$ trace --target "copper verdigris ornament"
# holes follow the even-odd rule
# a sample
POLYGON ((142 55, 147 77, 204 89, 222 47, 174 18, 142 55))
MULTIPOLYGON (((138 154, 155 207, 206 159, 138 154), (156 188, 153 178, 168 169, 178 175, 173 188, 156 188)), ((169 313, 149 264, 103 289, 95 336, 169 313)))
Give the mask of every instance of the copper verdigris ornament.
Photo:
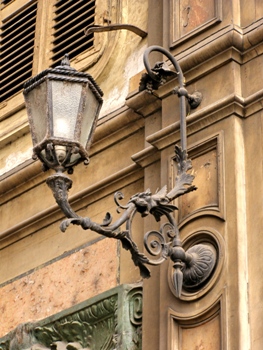
POLYGON ((121 285, 63 311, 57 314, 40 321, 22 324, 4 337, 0 339, 0 350, 88 350, 109 349, 122 350, 126 349, 133 350, 142 350, 142 286, 139 284, 121 285))
POLYGON ((182 288, 195 290, 201 287, 211 276, 216 264, 217 256, 216 249, 210 244, 197 244, 186 251, 183 249, 177 224, 172 213, 178 208, 172 204, 175 199, 197 189, 193 184, 194 176, 188 172, 192 168, 191 161, 187 158, 186 133, 186 102, 194 109, 201 103, 201 94, 196 92, 190 96, 184 85, 185 80, 180 66, 173 56, 163 48, 156 46, 151 46, 145 51, 144 62, 147 73, 143 76, 140 88, 150 91, 156 89, 170 77, 177 76, 179 87, 174 88, 173 93, 178 95, 180 103, 180 125, 181 147, 175 145, 175 158, 177 165, 177 173, 174 186, 168 193, 166 185, 154 194, 149 189, 144 192, 133 195, 125 206, 119 202, 124 198, 122 192, 117 192, 114 197, 120 217, 116 222, 112 222, 112 216, 107 212, 101 224, 94 222, 88 217, 80 217, 70 206, 68 199, 68 191, 72 185, 72 180, 63 173, 67 170, 71 174, 74 165, 80 161, 88 159, 87 150, 90 146, 102 100, 102 93, 92 77, 76 71, 69 67, 69 62, 67 58, 59 68, 41 73, 26 84, 25 97, 28 110, 32 136, 34 143, 34 152, 44 164, 46 168, 52 168, 57 171, 47 179, 47 184, 51 189, 56 201, 67 218, 61 224, 60 228, 64 232, 70 224, 80 225, 84 230, 91 230, 108 237, 120 240, 124 248, 130 251, 134 264, 139 267, 142 278, 150 278, 150 272, 146 265, 159 265, 169 258, 173 263, 173 282, 177 297, 181 296, 182 288), (138 212, 143 218, 152 214, 158 223, 162 217, 166 217, 167 222, 161 225, 160 230, 147 232, 144 236, 144 246, 152 259, 140 251, 132 236, 132 224, 134 217, 138 212), (149 65, 148 56, 153 50, 163 53, 173 64, 175 72, 171 71, 165 62, 158 62, 152 70, 149 65), (41 117, 36 99, 43 108, 44 122, 41 117), (74 90, 76 102, 69 94, 74 90), (54 89, 60 88, 62 92, 54 94, 54 89), (41 91, 47 96, 48 101, 41 95, 41 91), (40 129, 45 126, 49 127, 47 131, 40 129), (69 116, 71 112, 75 112, 74 117, 69 116), (69 103, 68 107, 59 105, 69 103), (33 120, 35 112, 37 121, 33 120))

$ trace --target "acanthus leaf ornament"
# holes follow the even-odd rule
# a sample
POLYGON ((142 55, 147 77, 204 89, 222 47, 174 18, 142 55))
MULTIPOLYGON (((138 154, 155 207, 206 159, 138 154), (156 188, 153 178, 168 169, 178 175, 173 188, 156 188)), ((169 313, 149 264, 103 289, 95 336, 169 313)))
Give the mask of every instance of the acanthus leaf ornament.
POLYGON ((125 284, 107 291, 90 299, 86 300, 63 311, 38 321, 19 324, 17 327, 0 339, 0 350, 83 350, 114 349, 118 350, 127 349, 131 349, 138 350, 142 348, 142 288, 141 284, 125 284))

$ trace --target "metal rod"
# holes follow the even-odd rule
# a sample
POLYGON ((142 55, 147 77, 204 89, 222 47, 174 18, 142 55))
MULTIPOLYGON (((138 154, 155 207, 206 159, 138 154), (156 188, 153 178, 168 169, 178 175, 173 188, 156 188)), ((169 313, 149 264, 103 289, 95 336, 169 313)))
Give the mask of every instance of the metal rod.
POLYGON ((84 32, 86 36, 87 36, 92 33, 103 32, 113 31, 117 30, 121 30, 123 29, 131 31, 136 34, 142 38, 144 38, 147 36, 147 32, 144 31, 137 27, 133 25, 125 24, 113 24, 105 26, 99 25, 92 25, 85 28, 84 32))
POLYGON ((184 81, 185 81, 181 67, 172 54, 165 49, 161 47, 157 46, 150 46, 145 52, 143 58, 144 64, 148 74, 152 80, 159 82, 158 76, 153 72, 150 66, 149 61, 149 54, 154 51, 160 52, 166 56, 170 60, 174 67, 178 75, 179 88, 178 92, 178 96, 180 100, 180 129, 181 147, 183 151, 187 151, 187 147, 186 124, 186 98, 188 95, 187 91, 184 87, 184 81))

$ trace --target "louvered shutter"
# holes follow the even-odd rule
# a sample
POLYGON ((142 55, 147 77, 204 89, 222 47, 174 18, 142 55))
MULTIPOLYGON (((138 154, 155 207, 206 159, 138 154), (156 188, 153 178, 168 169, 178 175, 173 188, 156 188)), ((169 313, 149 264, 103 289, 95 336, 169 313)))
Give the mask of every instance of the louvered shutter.
MULTIPOLYGON (((21 90, 22 90, 24 82, 32 76, 32 67, 34 48, 34 41, 37 5, 36 1, 31 1, 14 14, 2 20, 0 40, 0 102, 5 100, 21 90)), ((4 3, 7 1, 1 1, 4 3)))
POLYGON ((89 25, 94 24, 95 12, 95 0, 57 0, 54 7, 54 19, 55 23, 53 28, 54 32, 53 37, 53 56, 52 58, 54 67, 62 59, 66 52, 69 54, 70 60, 86 50, 93 47, 93 33, 88 37, 84 37, 84 29, 89 25))
POLYGON ((13 0, 1 0, 1 4, 4 6, 8 4, 8 3, 12 1, 13 0))

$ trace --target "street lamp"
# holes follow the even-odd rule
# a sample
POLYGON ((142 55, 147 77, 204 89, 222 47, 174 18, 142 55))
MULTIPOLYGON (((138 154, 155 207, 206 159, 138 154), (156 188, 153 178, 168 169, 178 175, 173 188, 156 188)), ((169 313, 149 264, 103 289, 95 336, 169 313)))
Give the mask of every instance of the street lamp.
POLYGON ((182 288, 193 290, 200 288, 210 279, 215 268, 217 260, 217 250, 210 244, 197 244, 191 247, 186 252, 183 248, 177 224, 172 214, 177 208, 171 203, 177 198, 197 188, 192 184, 195 177, 187 172, 192 168, 191 161, 187 158, 186 133, 186 102, 193 108, 197 107, 201 101, 201 96, 198 92, 190 96, 185 87, 185 80, 180 65, 170 53, 161 47, 157 46, 151 46, 144 52, 144 62, 147 73, 143 78, 145 86, 155 89, 170 75, 178 76, 179 87, 175 88, 173 92, 178 95, 180 102, 180 125, 181 147, 175 145, 175 157, 178 169, 174 187, 168 193, 166 185, 156 193, 152 194, 150 190, 133 195, 125 206, 119 203, 123 196, 121 192, 115 193, 114 199, 119 211, 124 211, 119 219, 112 223, 112 215, 107 212, 102 225, 94 222, 88 217, 81 217, 73 211, 68 201, 68 191, 72 185, 72 181, 64 172, 72 173, 75 165, 81 161, 88 162, 88 152, 95 129, 99 112, 102 102, 102 92, 96 83, 90 75, 78 72, 70 66, 68 58, 66 56, 59 67, 48 69, 26 82, 24 89, 24 93, 33 143, 34 158, 39 158, 42 162, 45 169, 54 169, 56 173, 48 177, 47 182, 53 193, 55 199, 67 218, 59 226, 64 232, 71 223, 80 226, 85 230, 89 229, 107 237, 119 239, 125 249, 129 250, 135 265, 139 267, 142 278, 150 278, 150 272, 145 265, 159 265, 169 258, 173 261, 173 283, 177 298, 181 296, 182 288), (139 251, 138 246, 132 236, 132 221, 137 212, 143 217, 151 215, 158 221, 164 216, 168 220, 160 226, 160 231, 153 230, 144 234, 144 245, 148 254, 155 257, 151 260, 147 255, 139 251), (161 52, 170 60, 176 71, 172 72, 164 62, 159 62, 151 69, 148 58, 152 51, 161 52), (121 228, 125 223, 125 229, 121 228))
POLYGON ((50 168, 60 172, 67 170, 72 173, 72 167, 81 161, 88 163, 88 151, 90 147, 101 105, 103 93, 90 75, 76 71, 74 68, 70 67, 70 63, 67 54, 58 67, 47 69, 25 83, 24 88, 24 94, 33 144, 34 158, 39 158, 42 162, 45 170, 50 168))

